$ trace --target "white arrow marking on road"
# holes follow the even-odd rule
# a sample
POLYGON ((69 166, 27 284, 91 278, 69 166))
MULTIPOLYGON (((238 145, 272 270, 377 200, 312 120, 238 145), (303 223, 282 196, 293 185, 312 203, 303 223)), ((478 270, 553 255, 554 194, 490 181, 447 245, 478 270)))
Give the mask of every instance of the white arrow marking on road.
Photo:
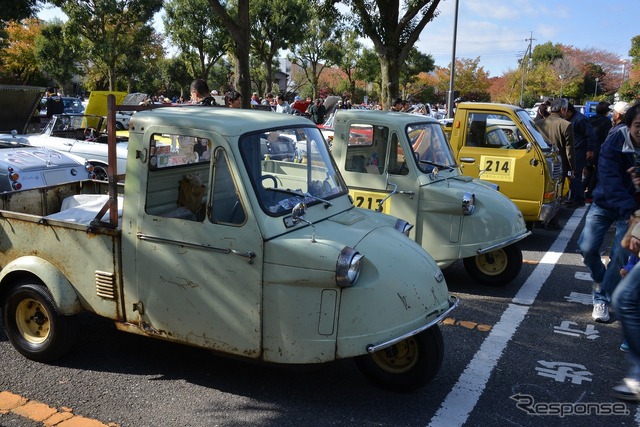
POLYGON ((446 427, 461 426, 465 423, 478 401, 486 385, 504 350, 535 300, 542 286, 546 281, 558 260, 564 251, 587 209, 577 209, 535 269, 520 289, 499 320, 465 369, 439 409, 431 420, 429 427, 446 427))

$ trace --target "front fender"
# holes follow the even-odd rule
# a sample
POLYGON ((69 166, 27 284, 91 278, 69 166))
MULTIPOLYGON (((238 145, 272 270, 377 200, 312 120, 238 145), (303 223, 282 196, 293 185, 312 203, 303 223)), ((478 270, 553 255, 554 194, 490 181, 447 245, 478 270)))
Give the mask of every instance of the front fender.
POLYGON ((34 256, 24 256, 14 260, 4 267, 0 273, 0 288, 5 289, 9 285, 18 277, 23 277, 27 275, 35 276, 44 283, 49 290, 57 307, 61 314, 66 315, 71 315, 79 313, 82 310, 80 301, 73 287, 66 277, 59 269, 49 262, 41 258, 34 256))

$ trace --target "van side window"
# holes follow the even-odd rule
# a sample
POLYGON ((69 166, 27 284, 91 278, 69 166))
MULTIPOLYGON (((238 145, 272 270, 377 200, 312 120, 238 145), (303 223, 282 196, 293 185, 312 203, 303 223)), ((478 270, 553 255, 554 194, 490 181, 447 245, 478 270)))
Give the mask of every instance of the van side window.
POLYGON ((211 208, 209 211, 209 220, 213 223, 217 223, 237 225, 243 224, 246 219, 246 212, 244 207, 241 202, 238 190, 230 170, 227 155, 223 149, 217 149, 215 152, 215 163, 213 171, 213 177, 211 201, 211 208))
POLYGON ((210 156, 212 144, 209 139, 188 135, 166 134, 153 134, 149 146, 149 167, 145 210, 147 214, 168 218, 196 221, 202 221, 205 216, 206 194, 206 186, 209 178, 210 156))
POLYGON ((396 175, 407 175, 409 172, 408 165, 405 156, 405 154, 399 141, 398 135, 394 132, 391 137, 390 149, 389 168, 389 173, 396 175))
POLYGON ((345 170, 352 172, 366 173, 380 175, 384 173, 389 134, 389 128, 382 126, 374 126, 366 124, 352 124, 349 129, 349 141, 347 147, 347 152, 345 162, 345 170))

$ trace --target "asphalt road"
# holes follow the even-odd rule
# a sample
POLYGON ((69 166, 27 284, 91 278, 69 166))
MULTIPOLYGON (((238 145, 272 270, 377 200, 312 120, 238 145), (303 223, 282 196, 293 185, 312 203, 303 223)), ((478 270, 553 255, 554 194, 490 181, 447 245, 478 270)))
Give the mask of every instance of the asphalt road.
POLYGON ((590 282, 576 243, 586 209, 561 210, 560 230, 537 229, 521 244, 526 262, 518 279, 502 289, 474 285, 459 262, 444 272, 451 293, 461 297, 462 303, 441 326, 447 351, 441 371, 432 383, 416 393, 400 394, 381 390, 368 383, 351 361, 342 361, 309 371, 264 366, 218 357, 207 351, 118 332, 111 323, 89 315, 82 316, 81 339, 75 351, 53 366, 32 362, 20 357, 0 331, 0 426, 43 426, 42 422, 10 410, 2 411, 3 399, 21 397, 62 414, 73 413, 78 426, 110 425, 125 427, 240 426, 332 426, 537 426, 541 424, 571 426, 640 426, 640 413, 635 404, 624 404, 610 396, 610 390, 626 373, 627 361, 618 347, 622 341, 621 326, 614 318, 604 325, 591 320, 590 282))

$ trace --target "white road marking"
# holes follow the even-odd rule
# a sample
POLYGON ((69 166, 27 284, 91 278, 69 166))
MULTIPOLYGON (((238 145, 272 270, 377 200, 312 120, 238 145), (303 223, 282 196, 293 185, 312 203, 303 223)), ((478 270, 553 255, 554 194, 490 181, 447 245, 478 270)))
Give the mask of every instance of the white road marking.
POLYGON ((508 343, 515 333, 551 272, 577 228, 587 209, 577 209, 535 269, 520 289, 499 320, 465 369, 439 409, 429 423, 429 427, 447 427, 462 426, 466 421, 476 405, 491 375, 508 343))

